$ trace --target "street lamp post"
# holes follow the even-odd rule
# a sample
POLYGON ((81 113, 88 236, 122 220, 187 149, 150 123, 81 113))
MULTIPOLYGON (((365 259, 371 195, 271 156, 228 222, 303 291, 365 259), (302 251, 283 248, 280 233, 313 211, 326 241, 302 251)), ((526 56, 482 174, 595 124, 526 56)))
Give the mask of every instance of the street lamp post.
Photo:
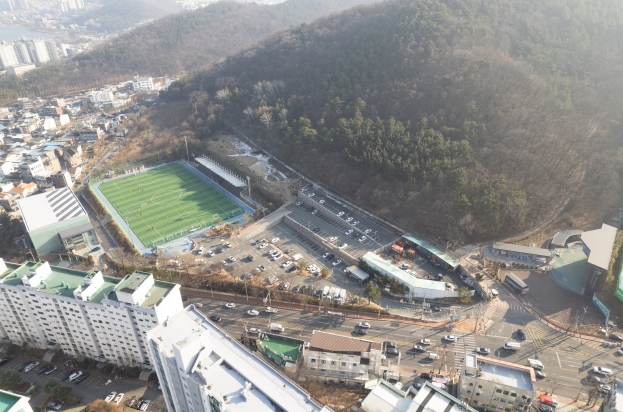
POLYGON ((211 294, 212 298, 214 298, 213 291, 212 287, 211 289, 211 284, 207 284, 207 285, 210 289, 211 290, 211 294))

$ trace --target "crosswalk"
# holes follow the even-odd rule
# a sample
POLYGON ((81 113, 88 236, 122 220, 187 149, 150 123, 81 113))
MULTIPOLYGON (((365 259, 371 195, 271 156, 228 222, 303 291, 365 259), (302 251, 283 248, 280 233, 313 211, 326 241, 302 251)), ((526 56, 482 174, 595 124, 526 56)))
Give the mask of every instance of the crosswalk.
POLYGON ((515 303, 510 303, 502 301, 498 299, 497 299, 493 301, 488 305, 513 310, 521 312, 526 312, 526 310, 522 305, 515 303))
POLYGON ((572 354, 576 354, 579 352, 583 352, 583 348, 588 346, 603 351, 603 347, 600 342, 585 340, 580 341, 574 337, 570 339, 568 335, 562 332, 555 330, 540 322, 533 322, 524 326, 529 338, 533 343, 537 350, 550 350, 558 352, 564 352, 572 354))
POLYGON ((462 368, 464 360, 466 354, 473 353, 477 346, 474 336, 471 332, 470 334, 465 334, 461 336, 458 336, 458 341, 454 345, 454 370, 458 373, 462 368))
POLYGON ((493 303, 489 303, 487 306, 486 310, 484 312, 484 317, 488 319, 491 319, 496 312, 498 307, 497 306, 492 304, 493 303))

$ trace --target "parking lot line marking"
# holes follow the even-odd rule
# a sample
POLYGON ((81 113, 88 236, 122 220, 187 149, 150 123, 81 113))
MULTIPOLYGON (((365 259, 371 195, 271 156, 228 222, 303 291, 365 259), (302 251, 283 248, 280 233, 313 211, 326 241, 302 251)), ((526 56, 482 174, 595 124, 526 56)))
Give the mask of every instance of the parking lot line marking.
POLYGON ((556 356, 558 361, 559 367, 560 368, 562 368, 561 362, 559 357, 558 352, 556 352, 556 356))

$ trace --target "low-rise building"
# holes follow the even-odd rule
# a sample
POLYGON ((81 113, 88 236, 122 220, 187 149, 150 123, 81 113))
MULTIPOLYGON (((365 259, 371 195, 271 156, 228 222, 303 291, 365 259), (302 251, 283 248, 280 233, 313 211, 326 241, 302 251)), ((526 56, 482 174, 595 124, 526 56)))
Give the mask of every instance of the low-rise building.
POLYGON ((61 348, 66 355, 81 356, 122 365, 134 365, 150 368, 153 364, 144 334, 183 309, 179 285, 155 280, 151 274, 137 271, 121 279, 107 277, 97 270, 87 272, 52 266, 47 262, 28 262, 22 265, 5 262, 0 257, 0 335, 6 341, 19 345, 26 344, 35 348, 48 349, 61 348))
POLYGON ((180 412, 218 411, 241 412, 271 412, 278 411, 299 412, 330 411, 328 407, 323 407, 295 383, 284 376, 233 338, 210 322, 204 315, 194 309, 194 305, 190 305, 147 333, 147 339, 168 411, 180 412))
POLYGON ((34 181, 34 177, 39 174, 45 170, 43 163, 40 159, 29 159, 19 164, 19 172, 21 173, 22 179, 26 182, 30 182, 34 181))
POLYGON ((21 197, 13 193, 7 192, 0 192, 0 206, 2 206, 6 212, 10 212, 18 210, 17 200, 21 197))
POLYGON ((477 412, 475 409, 441 389, 438 388, 429 382, 425 382, 423 386, 418 390, 410 387, 404 391, 385 380, 381 379, 368 395, 364 399, 361 403, 360 412, 404 412, 427 411, 435 412, 439 411, 448 412, 477 412))
POLYGON ((351 386, 365 386, 366 382, 378 378, 381 374, 380 369, 382 361, 382 343, 314 330, 308 347, 303 353, 303 363, 306 373, 320 378, 330 383, 338 383, 351 386))
POLYGON ((41 115, 44 116, 57 116, 63 114, 63 111, 62 107, 50 105, 42 107, 41 110, 41 115))
POLYGON ((48 116, 46 117, 45 117, 43 122, 42 127, 45 131, 57 129, 57 124, 54 118, 49 116, 48 116))
POLYGON ((533 369, 530 367, 479 356, 467 353, 459 380, 459 398, 471 406, 481 409, 497 410, 509 412, 520 411, 528 411, 532 402, 536 396, 536 380, 533 369))
POLYGON ((0 390, 0 412, 34 412, 29 403, 29 398, 24 396, 19 395, 11 392, 0 390))
POLYGON ((23 199, 24 198, 31 196, 37 192, 38 190, 37 184, 34 181, 29 183, 21 183, 15 186, 8 191, 8 193, 11 193, 23 199))
POLYGON ((153 81, 152 77, 141 77, 136 74, 133 78, 133 89, 135 92, 144 91, 149 91, 153 90, 153 81))
POLYGON ((89 141, 98 140, 102 138, 103 134, 102 130, 98 128, 93 128, 95 129, 84 129, 80 131, 80 139, 83 141, 89 141))

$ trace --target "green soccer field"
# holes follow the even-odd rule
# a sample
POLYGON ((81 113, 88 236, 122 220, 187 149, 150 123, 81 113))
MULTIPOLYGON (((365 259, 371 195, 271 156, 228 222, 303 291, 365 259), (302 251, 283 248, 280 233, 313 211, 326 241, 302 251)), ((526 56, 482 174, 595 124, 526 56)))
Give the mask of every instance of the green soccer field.
POLYGON ((128 221, 130 228, 145 246, 159 245, 174 240, 200 228, 212 226, 216 220, 226 220, 245 212, 242 208, 182 165, 174 163, 139 174, 103 183, 98 187, 118 213, 114 218, 128 221))

